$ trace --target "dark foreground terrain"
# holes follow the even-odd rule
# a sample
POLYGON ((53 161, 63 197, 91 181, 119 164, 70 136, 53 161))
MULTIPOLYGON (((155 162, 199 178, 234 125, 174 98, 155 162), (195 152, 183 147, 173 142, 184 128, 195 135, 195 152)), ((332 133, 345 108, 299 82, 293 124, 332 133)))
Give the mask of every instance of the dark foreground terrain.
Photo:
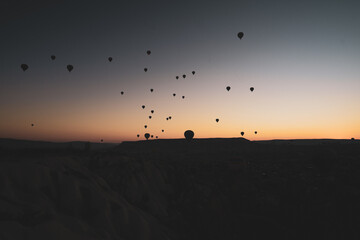
POLYGON ((8 141, 0 146, 0 240, 35 239, 101 239, 132 240, 152 239, 156 240, 177 239, 191 240, 200 239, 339 239, 360 239, 360 143, 356 140, 308 140, 251 142, 241 138, 237 139, 196 139, 190 143, 183 140, 163 140, 128 142, 94 150, 72 146, 57 148, 46 146, 33 148, 19 144, 17 148, 11 148, 8 141))

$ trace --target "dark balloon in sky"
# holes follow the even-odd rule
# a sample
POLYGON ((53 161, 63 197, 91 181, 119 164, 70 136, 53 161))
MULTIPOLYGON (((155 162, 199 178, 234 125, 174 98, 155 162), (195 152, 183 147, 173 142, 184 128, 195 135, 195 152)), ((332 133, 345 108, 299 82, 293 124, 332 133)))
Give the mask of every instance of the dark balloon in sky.
POLYGON ((146 68, 144 68, 144 72, 147 72, 149 70, 146 68))
POLYGON ((35 124, 31 124, 32 128, 34 125, 35 124))
POLYGON ((179 76, 176 76, 176 79, 179 79, 179 76))
POLYGON ((55 55, 51 55, 51 60, 55 60, 56 58, 56 56, 55 55))
POLYGON ((169 117, 170 121, 172 118, 170 115, 169 117))
POLYGON ((257 134, 257 131, 253 132, 256 134, 257 134))
POLYGON ((151 135, 151 139, 152 138, 155 136, 151 135))
POLYGON ((149 116, 149 119, 153 118, 151 117, 153 116, 149 116))
POLYGON ((185 73, 182 77, 185 79, 186 77, 185 73))
POLYGON ((142 105, 142 109, 146 108, 145 107, 145 105, 142 105))
POLYGON ((144 136, 147 140, 149 139, 150 135, 149 133, 145 133, 144 136))
POLYGON ((158 136, 156 136, 156 139, 158 139, 158 136))
POLYGON ((72 71, 74 67, 71 65, 67 65, 67 69, 70 73, 72 71))
POLYGON ((169 118, 166 118, 166 120, 169 120, 169 118))
POLYGON ((243 32, 239 32, 237 35, 239 39, 242 39, 244 35, 244 33, 243 32))
POLYGON ((163 128, 162 131, 163 132, 164 132, 163 128))
POLYGON ((151 113, 154 113, 154 110, 151 110, 151 113))
POLYGON ((244 134, 244 132, 241 132, 242 137, 244 134))
POLYGON ((184 133, 185 139, 189 141, 191 141, 192 140, 194 136, 194 132, 191 130, 186 130, 184 133))
POLYGON ((173 94, 174 98, 176 95, 174 92, 173 94))
POLYGON ((250 90, 252 93, 254 91, 254 87, 251 87, 250 90))
POLYGON ((149 50, 147 50, 147 55, 150 55, 151 53, 151 51, 149 50))
POLYGON ((144 127, 146 130, 147 126, 147 125, 145 125, 144 127))
POLYGON ((184 97, 186 96, 182 96, 182 99, 186 98, 184 97))
POLYGON ((101 139, 100 141, 103 142, 105 140, 101 139))
POLYGON ((109 57, 108 60, 110 62, 112 62, 113 58, 111 57, 109 57))
POLYGON ((228 91, 230 91, 231 87, 229 86, 227 86, 226 89, 228 91))
POLYGON ((140 136, 138 133, 137 135, 138 139, 140 136))
POLYGON ((151 92, 153 92, 153 89, 150 89, 151 92))
POLYGON ((216 122, 219 122, 219 119, 217 117, 216 122))
POLYGON ((21 67, 24 72, 29 68, 27 64, 21 64, 21 67))
POLYGON ((195 73, 195 71, 192 71, 193 76, 195 73))
POLYGON ((123 93, 125 92, 121 91, 121 95, 125 94, 123 93))

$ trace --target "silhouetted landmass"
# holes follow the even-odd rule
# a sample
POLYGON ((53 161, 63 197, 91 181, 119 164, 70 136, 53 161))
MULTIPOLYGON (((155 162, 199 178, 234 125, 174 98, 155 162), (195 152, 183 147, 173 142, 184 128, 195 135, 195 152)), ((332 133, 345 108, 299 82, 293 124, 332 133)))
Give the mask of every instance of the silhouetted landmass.
POLYGON ((225 139, 195 139, 191 141, 183 139, 161 140, 147 140, 135 142, 125 142, 100 151, 69 151, 64 153, 60 148, 49 152, 44 151, 53 143, 19 141, 11 140, 18 146, 35 146, 32 152, 22 150, 17 151, 4 149, 4 141, 8 144, 10 140, 0 140, 0 239, 182 239, 186 240, 205 239, 334 239, 357 239, 360 234, 360 160, 360 144, 358 140, 293 140, 249 141, 243 138, 225 139))

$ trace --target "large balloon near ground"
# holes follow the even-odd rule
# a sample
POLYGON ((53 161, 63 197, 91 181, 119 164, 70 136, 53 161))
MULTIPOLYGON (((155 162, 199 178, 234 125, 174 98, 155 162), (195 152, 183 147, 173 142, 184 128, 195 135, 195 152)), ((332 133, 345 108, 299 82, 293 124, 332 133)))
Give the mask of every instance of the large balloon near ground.
POLYGON ((186 130, 184 133, 185 139, 189 141, 191 141, 192 140, 194 136, 194 132, 191 130, 186 130))
POLYGON ((145 133, 144 136, 147 140, 149 139, 150 135, 149 133, 145 133))
POLYGON ((243 32, 239 32, 237 35, 239 39, 242 39, 244 35, 244 33, 243 32))
POLYGON ((23 71, 25 71, 29 68, 27 64, 21 64, 21 67, 23 71))

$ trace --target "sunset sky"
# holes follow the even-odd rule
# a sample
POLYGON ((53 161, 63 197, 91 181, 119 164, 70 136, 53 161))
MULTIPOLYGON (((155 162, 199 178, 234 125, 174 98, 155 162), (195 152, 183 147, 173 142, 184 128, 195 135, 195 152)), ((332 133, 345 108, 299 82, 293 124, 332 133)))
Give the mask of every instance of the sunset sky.
POLYGON ((54 3, 47 1, 12 1, 1 6, 0 27, 0 138, 8 138, 55 141, 72 141, 76 140, 114 142, 139 139, 135 136, 140 133, 142 140, 145 132, 164 138, 182 138, 185 130, 192 129, 196 138, 224 137, 241 137, 240 132, 245 131, 244 137, 251 140, 317 138, 360 138, 360 2, 355 0, 289 1, 248 0, 244 1, 100 1, 61 1, 54 3), (29 69, 23 72, 19 66, 23 63, 29 64, 29 69), (71 63, 75 69, 69 73, 65 67, 71 63), (237 35, 241 30, 246 35, 240 40, 237 35), (152 54, 148 56, 146 50, 151 50, 152 54), (54 53, 56 60, 49 59, 54 53), (256 88, 252 93, 250 87, 256 88))

